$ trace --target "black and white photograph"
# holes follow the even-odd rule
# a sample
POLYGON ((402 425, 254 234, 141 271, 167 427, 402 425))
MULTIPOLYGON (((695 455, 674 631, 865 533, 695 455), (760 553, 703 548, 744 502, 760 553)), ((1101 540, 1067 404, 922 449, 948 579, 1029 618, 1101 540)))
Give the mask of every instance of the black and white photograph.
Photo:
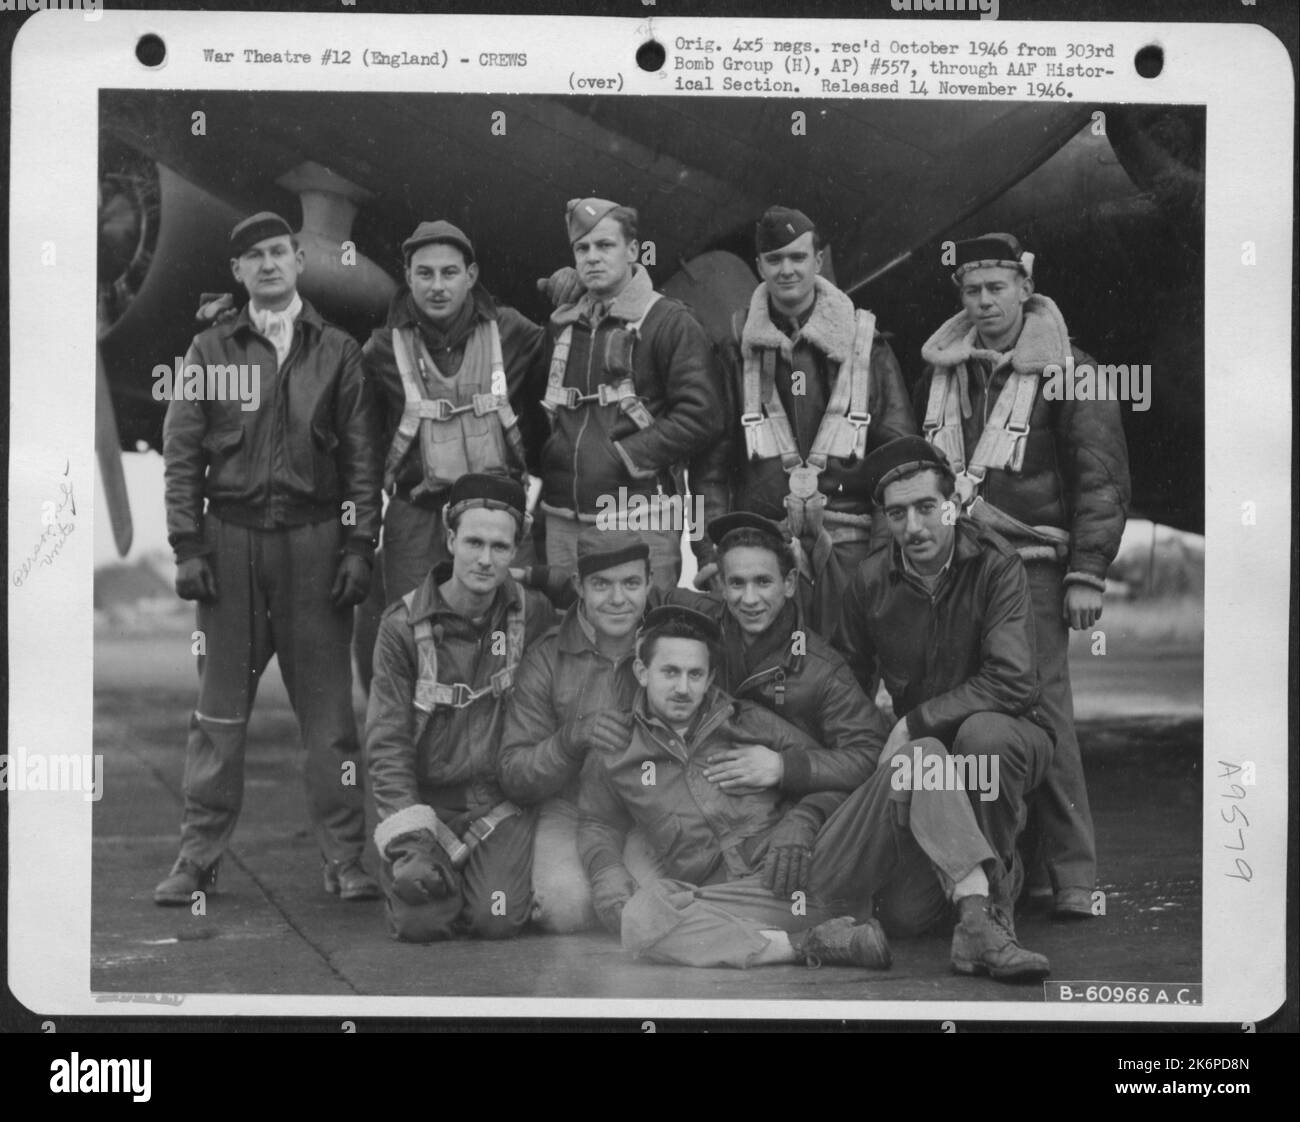
MULTIPOLYGON (((1214 611, 1244 596, 1258 617, 1285 616, 1285 559, 1269 555, 1227 577, 1207 544, 1212 520, 1283 543, 1290 401, 1284 368, 1255 440, 1230 427, 1250 365, 1215 328, 1213 99, 1093 95, 1104 75, 1133 66, 1132 37, 1100 24, 1072 37, 1005 23, 922 23, 678 20, 617 66, 541 32, 472 51, 452 34, 289 37, 180 27, 136 48, 149 82, 100 77, 93 108, 95 188, 79 192, 80 315, 78 354, 96 380, 77 469, 48 430, 10 434, 34 445, 21 516, 10 502, 11 599, 53 595, 63 549, 79 551, 89 742, 10 732, 10 804, 59 797, 90 826, 75 885, 90 940, 81 991, 106 1015, 231 1015, 372 1009, 407 1016, 583 1015, 828 1017, 1196 1020, 1207 1003, 1239 1015, 1213 964, 1217 906, 1258 917, 1261 956, 1281 947, 1286 817, 1259 825, 1264 786, 1285 804, 1285 664, 1253 672, 1214 611), (1255 682, 1258 697, 1224 697, 1229 675, 1255 682), (1250 479, 1224 461, 1254 447, 1250 479)), ((1232 227, 1233 260, 1275 250, 1232 227)), ((1285 622, 1250 633, 1285 652, 1285 622)))

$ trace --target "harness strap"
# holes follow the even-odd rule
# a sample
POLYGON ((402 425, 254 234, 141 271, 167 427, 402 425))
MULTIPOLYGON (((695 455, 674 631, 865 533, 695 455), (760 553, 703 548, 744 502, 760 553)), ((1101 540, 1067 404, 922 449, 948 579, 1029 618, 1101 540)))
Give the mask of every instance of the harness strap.
POLYGON ((492 807, 487 814, 470 823, 463 836, 459 836, 436 815, 433 831, 437 842, 447 853, 453 868, 460 869, 466 864, 473 850, 490 836, 501 823, 522 812, 520 808, 506 799, 492 807))
POLYGON ((923 435, 935 447, 944 454, 956 475, 961 475, 966 469, 960 386, 964 384, 968 372, 963 363, 944 372, 937 371, 932 375, 923 427, 923 435))
POLYGON ((824 468, 830 456, 844 459, 865 457, 868 432, 871 419, 868 409, 870 382, 870 355, 875 333, 875 317, 870 311, 858 310, 856 314, 857 325, 850 364, 842 364, 829 403, 810 452, 809 463, 819 463, 824 468))
POLYGON ((661 294, 653 291, 641 316, 621 329, 630 338, 627 352, 619 363, 622 376, 616 380, 599 384, 595 393, 582 395, 576 387, 566 387, 564 383, 572 341, 573 325, 569 324, 561 332, 554 344, 546 391, 542 402, 543 408, 553 415, 558 408, 575 409, 594 402, 602 406, 615 405, 642 430, 653 424, 653 417, 642 399, 637 395, 632 375, 631 355, 645 320, 661 294))
POLYGON ((820 535, 826 500, 818 485, 818 478, 832 457, 846 459, 865 457, 871 417, 868 411, 870 392, 870 356, 875 334, 875 317, 870 311, 858 310, 855 314, 856 326, 852 353, 848 361, 841 363, 828 404, 805 462, 799 455, 795 438, 775 385, 775 350, 748 348, 744 351, 743 413, 741 419, 750 459, 767 459, 779 456, 790 480, 785 502, 790 528, 796 537, 807 531, 820 535))
MULTIPOLYGON (((412 328, 394 328, 393 333, 394 353, 405 399, 402 416, 386 459, 384 479, 385 487, 391 491, 401 463, 423 423, 430 437, 432 423, 446 422, 470 412, 479 417, 496 414, 501 424, 506 440, 520 467, 525 464, 525 451, 517 417, 509 401, 508 394, 474 393, 470 403, 458 406, 449 399, 427 397, 423 381, 416 373, 417 367, 423 371, 426 366, 441 375, 423 343, 412 328)), ((490 351, 491 386, 505 385, 505 370, 498 323, 490 319, 487 323, 490 351)), ((428 490, 426 464, 426 479, 412 491, 414 497, 428 490)), ((426 438, 422 451, 426 457, 431 454, 432 440, 426 438)))
POLYGON ((1029 431, 1029 419, 1034 403, 1040 379, 1036 373, 1013 372, 1009 376, 987 420, 967 469, 968 473, 982 481, 988 470, 1004 469, 1014 472, 1019 470, 1023 465, 1025 439, 1029 431))
POLYGON ((394 354, 403 389, 405 401, 403 412, 386 460, 384 475, 384 486, 390 489, 394 484, 398 468, 418 431, 420 419, 419 407, 425 396, 415 374, 415 361, 410 349, 411 341, 401 330, 394 330, 393 335, 394 354))
MULTIPOLYGON (((506 665, 492 674, 487 684, 477 689, 465 683, 442 683, 438 681, 437 649, 431 621, 427 617, 416 621, 413 629, 417 652, 417 676, 413 695, 414 719, 414 741, 418 744, 436 707, 464 709, 484 697, 502 698, 512 687, 516 668, 523 654, 526 629, 526 598, 522 588, 515 586, 515 599, 508 609, 506 627, 506 665)), ((402 597, 409 616, 417 589, 402 597)))

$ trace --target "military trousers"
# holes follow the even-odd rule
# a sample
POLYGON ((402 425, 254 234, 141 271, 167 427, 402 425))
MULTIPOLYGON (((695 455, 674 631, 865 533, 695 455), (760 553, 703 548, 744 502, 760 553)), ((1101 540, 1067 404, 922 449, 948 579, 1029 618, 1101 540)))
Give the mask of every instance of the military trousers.
POLYGON ((1080 888, 1090 891, 1096 886, 1096 842, 1083 765, 1075 727, 1068 657, 1069 626, 1062 614, 1064 595, 1061 566, 1050 562, 1032 562, 1027 565, 1035 630, 1036 650, 1041 689, 1040 708, 1055 729, 1055 750, 1050 768, 1031 801, 1029 830, 1045 863, 1053 890, 1080 888))
POLYGON ((250 529, 207 515, 204 535, 217 588, 216 599, 197 606, 197 625, 202 645, 198 657, 200 688, 196 709, 191 716, 184 771, 180 855, 206 867, 222 855, 234 830, 242 804, 247 724, 261 675, 274 653, 300 730, 305 756, 303 773, 310 819, 321 855, 332 862, 360 857, 365 841, 361 759, 352 700, 350 649, 352 610, 334 608, 330 597, 343 543, 343 529, 337 520, 278 530, 250 529))
MULTIPOLYGON (((986 806, 1008 799, 1001 811, 975 811, 979 793, 956 787, 912 789, 915 784, 898 782, 899 770, 886 761, 827 818, 814 841, 807 887, 790 898, 776 897, 762 885, 759 873, 725 883, 697 886, 674 880, 661 880, 640 888, 623 910, 621 934, 624 948, 645 959, 682 965, 747 967, 755 962, 770 943, 763 931, 799 931, 840 915, 851 915, 860 922, 875 914, 890 935, 915 935, 928 930, 947 916, 952 887, 980 867, 994 884, 1003 880, 997 846, 988 836, 990 826, 999 837, 1009 827, 1014 851, 1014 822, 1024 823, 1023 800, 1014 772, 1034 778, 1047 761, 1035 759, 1040 748, 1050 755, 1050 738, 1038 739, 1030 727, 1023 735, 1001 740, 993 749, 1020 763, 1007 769, 1012 778, 986 806)), ((909 759, 934 757, 941 764, 950 754, 938 739, 923 738, 903 748, 909 759)), ((964 739, 959 731, 958 746, 969 750, 978 734, 1008 732, 993 722, 977 722, 964 739)))

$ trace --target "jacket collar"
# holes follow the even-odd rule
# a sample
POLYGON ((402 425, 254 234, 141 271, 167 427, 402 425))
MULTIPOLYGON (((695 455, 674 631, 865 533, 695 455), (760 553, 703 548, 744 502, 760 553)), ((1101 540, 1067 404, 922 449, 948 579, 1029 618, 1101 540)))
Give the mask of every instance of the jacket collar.
MULTIPOLYGON (((607 312, 607 316, 634 323, 642 319, 646 313, 655 294, 653 285, 647 272, 641 265, 635 263, 630 281, 614 299, 607 312)), ((594 301, 590 293, 584 293, 577 303, 560 306, 551 314, 551 323, 563 327, 587 318, 594 301)))
POLYGON ((581 601, 569 606, 560 622, 557 640, 559 650, 567 654, 600 654, 596 639, 595 627, 581 614, 581 601))
MULTIPOLYGON (((787 641, 781 642, 749 671, 746 666, 747 660, 743 629, 728 609, 722 618, 722 627, 724 651, 729 670, 735 668, 737 681, 742 683, 757 675, 779 668, 796 673, 805 656, 793 653, 793 644, 787 641)), ((803 609, 797 595, 786 602, 793 610, 793 622, 786 637, 798 631, 806 631, 803 609)), ((773 637, 770 631, 759 637, 759 642, 773 637)), ((774 629, 780 622, 779 616, 773 625, 774 629)))
MULTIPOLYGON (((408 618, 411 624, 439 614, 461 615, 447 603, 440 590, 440 585, 452 576, 452 562, 444 561, 435 566, 415 592, 408 618)), ((493 616, 500 610, 508 610, 509 605, 517 601, 521 595, 521 591, 512 578, 507 577, 505 582, 497 589, 488 614, 493 616)))
MULTIPOLYGON (((716 684, 708 690, 696 714, 682 739, 685 743, 689 752, 732 713, 734 706, 733 699, 716 684)), ((669 725, 658 717, 649 713, 646 702, 646 692, 644 687, 639 686, 632 707, 635 722, 646 731, 658 739, 658 734, 676 735, 669 725)))
MULTIPOLYGON (((251 302, 246 302, 235 317, 219 325, 217 329, 225 339, 241 331, 255 332, 256 328, 251 319, 250 312, 251 302)), ((295 322, 296 325, 309 325, 319 333, 325 325, 324 320, 309 301, 302 297, 302 309, 295 322)))
MULTIPOLYGON (((955 524, 955 543, 947 568, 952 571, 980 557, 982 550, 979 529, 966 518, 959 518, 955 524)), ((889 543, 890 573, 893 578, 897 579, 911 574, 903 559, 900 547, 891 539, 889 543)))
POLYGON ((953 367, 973 359, 991 361, 996 369, 1009 360, 1015 373, 1042 374, 1045 367, 1052 364, 1063 365, 1072 352, 1067 328, 1059 309, 1050 298, 1036 293, 1026 302, 1024 320, 1020 335, 1011 350, 1005 354, 976 346, 977 328, 965 310, 947 320, 922 347, 922 359, 936 367, 953 367))
POLYGON ((809 318, 791 340, 771 319, 766 284, 759 285, 752 295, 749 310, 742 334, 742 346, 746 349, 779 349, 787 360, 791 359, 794 343, 803 340, 822 352, 831 360, 842 364, 850 358, 856 327, 854 306, 850 298, 819 275, 815 280, 815 300, 809 318))

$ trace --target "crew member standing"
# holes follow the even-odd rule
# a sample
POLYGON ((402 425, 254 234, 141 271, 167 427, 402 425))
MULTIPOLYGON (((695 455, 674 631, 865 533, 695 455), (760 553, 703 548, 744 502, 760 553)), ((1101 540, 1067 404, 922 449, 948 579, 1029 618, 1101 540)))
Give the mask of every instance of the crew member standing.
MULTIPOLYGON (((746 311, 735 316, 735 339, 723 353, 731 405, 733 509, 752 512, 788 526, 799 555, 808 624, 830 639, 847 582, 868 551, 872 509, 864 487, 863 460, 869 450, 916 431, 897 360, 869 311, 855 309, 851 299, 821 275, 826 250, 814 222, 799 210, 774 205, 762 216, 755 231, 756 264, 761 280, 746 311)), ((699 584, 713 575, 703 569, 699 584)))
MULTIPOLYGON (((546 516, 547 563, 552 567, 576 574, 578 532, 604 514, 611 527, 641 531, 650 546, 653 581, 663 592, 675 586, 681 574, 680 541, 686 521, 679 470, 705 458, 723 434, 722 400, 710 345, 701 325, 684 305, 655 291, 644 268, 638 262, 637 211, 604 199, 570 200, 565 220, 578 274, 587 291, 577 302, 559 307, 551 316, 547 384, 543 404, 552 419, 552 432, 542 452, 542 508, 546 516)), ((726 485, 698 468, 692 471, 693 492, 726 485)))
MULTIPOLYGON (((384 607, 418 586, 434 565, 448 559, 442 514, 452 482, 469 472, 497 474, 526 484, 527 465, 545 437, 545 419, 536 403, 544 374, 545 330, 511 308, 497 304, 480 283, 474 246, 463 231, 446 220, 422 222, 403 244, 406 286, 392 300, 385 325, 375 329, 363 352, 366 375, 372 384, 380 418, 380 446, 389 501, 384 515, 381 560, 384 607)), ((363 683, 369 688, 376 617, 368 628, 358 624, 357 655, 363 683)), ((582 290, 567 267, 545 283, 545 288, 571 296, 582 290)), ((524 542, 520 564, 528 561, 529 542, 524 542)))
POLYGON ((1106 573, 1119 548, 1130 498, 1128 455, 1117 400, 1074 400, 1047 392, 1043 380, 1095 361, 1073 345, 1057 304, 1033 290, 1033 256, 1010 234, 990 234, 957 244, 954 278, 963 308, 934 333, 921 350, 928 367, 917 388, 916 407, 927 439, 943 452, 957 474, 957 499, 969 516, 989 526, 1018 549, 1028 568, 1043 710, 1057 731, 1053 763, 1031 805, 1030 834, 1036 835, 1059 917, 1090 917, 1096 880, 1095 836, 1074 721, 1068 662, 1068 630, 1090 630, 1101 617, 1106 573))
POLYGON ((305 258, 284 218, 264 211, 237 224, 230 236, 231 271, 250 296, 241 313, 200 333, 185 360, 206 370, 248 366, 257 380, 258 401, 172 400, 164 424, 165 495, 169 540, 177 558, 177 593, 198 603, 197 624, 207 651, 199 657, 200 689, 186 748, 180 854, 170 873, 154 890, 157 904, 190 905, 193 893, 211 885, 241 810, 246 727, 258 680, 275 653, 306 749, 305 783, 316 840, 325 862, 324 887, 352 901, 377 897, 377 886, 360 864, 365 834, 350 658, 352 607, 366 597, 380 513, 379 476, 371 402, 356 341, 324 320, 296 291, 305 258))

